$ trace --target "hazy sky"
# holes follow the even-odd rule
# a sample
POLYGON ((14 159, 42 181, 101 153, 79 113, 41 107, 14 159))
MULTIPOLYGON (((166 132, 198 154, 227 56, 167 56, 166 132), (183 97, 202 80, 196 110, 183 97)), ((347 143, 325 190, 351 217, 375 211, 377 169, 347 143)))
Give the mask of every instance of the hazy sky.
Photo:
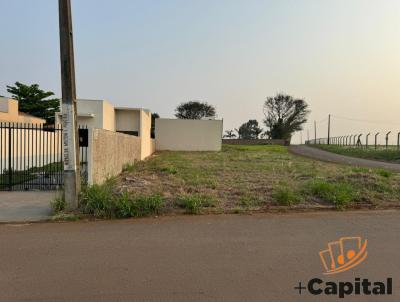
MULTIPOLYGON (((204 100, 216 106, 219 117, 224 119, 224 129, 231 129, 250 119, 263 120, 263 103, 266 97, 282 92, 304 99, 309 103, 312 113, 303 133, 303 140, 307 135, 307 128, 313 136, 313 120, 323 121, 329 113, 338 116, 375 122, 364 122, 333 118, 332 123, 333 136, 360 132, 393 130, 400 131, 400 0, 317 0, 313 1, 197 0, 157 0, 72 0, 73 10, 77 88, 78 98, 106 99, 116 105, 148 108, 164 117, 172 117, 177 103, 195 99, 204 100)), ((0 0, 0 42, 0 95, 8 95, 5 85, 20 81, 26 83, 39 83, 44 89, 53 91, 60 97, 60 80, 57 0, 0 0)), ((318 124, 318 136, 326 135, 326 120, 318 124)), ((300 141, 297 133, 295 142, 300 141)))

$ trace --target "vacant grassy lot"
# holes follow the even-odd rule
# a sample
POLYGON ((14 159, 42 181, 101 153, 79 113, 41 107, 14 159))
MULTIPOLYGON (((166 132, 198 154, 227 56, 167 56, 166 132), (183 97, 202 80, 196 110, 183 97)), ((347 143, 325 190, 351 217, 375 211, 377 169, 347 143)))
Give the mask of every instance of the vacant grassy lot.
MULTIPOLYGON (((289 154, 288 149, 282 146, 232 146, 224 145, 222 152, 158 152, 149 159, 131 166, 127 166, 121 175, 108 181, 103 185, 95 185, 87 188, 83 191, 79 213, 102 218, 118 218, 177 213, 197 214, 202 213, 243 213, 255 211, 269 211, 317 209, 378 208, 397 207, 400 203, 400 173, 366 168, 357 168, 316 161, 289 154)), ((54 209, 61 212, 65 204, 59 199, 52 204, 54 209)))
POLYGON ((328 151, 339 154, 355 157, 375 160, 391 162, 396 163, 400 163, 400 152, 396 146, 389 146, 387 150, 382 146, 376 149, 372 146, 367 149, 365 147, 361 148, 358 148, 346 146, 324 145, 310 145, 310 146, 319 148, 328 151))
POLYGON ((267 211, 285 209, 324 208, 334 208, 338 209, 368 207, 396 207, 400 202, 400 174, 394 173, 384 170, 376 170, 365 168, 355 168, 315 161, 289 154, 287 148, 282 146, 224 146, 222 152, 158 152, 148 160, 127 167, 121 175, 102 186, 93 186, 85 191, 82 204, 84 213, 102 217, 122 217, 143 216, 161 213, 243 213, 249 211, 267 211))

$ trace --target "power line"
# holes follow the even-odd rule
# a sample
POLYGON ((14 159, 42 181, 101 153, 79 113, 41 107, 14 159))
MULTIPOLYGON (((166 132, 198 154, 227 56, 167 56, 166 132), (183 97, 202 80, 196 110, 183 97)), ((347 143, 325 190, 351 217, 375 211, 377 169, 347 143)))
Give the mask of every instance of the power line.
POLYGON ((334 115, 331 116, 333 117, 357 122, 373 123, 380 124, 384 124, 388 125, 390 124, 399 126, 400 124, 399 122, 394 122, 388 121, 390 122, 384 121, 376 121, 368 120, 353 118, 346 117, 334 115))

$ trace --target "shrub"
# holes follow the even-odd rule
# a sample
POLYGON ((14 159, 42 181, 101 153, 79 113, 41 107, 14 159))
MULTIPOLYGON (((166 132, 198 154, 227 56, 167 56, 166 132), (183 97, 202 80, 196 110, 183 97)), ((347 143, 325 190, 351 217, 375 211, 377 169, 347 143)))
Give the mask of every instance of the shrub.
POLYGON ((62 193, 59 194, 58 193, 54 200, 50 202, 51 207, 56 214, 65 210, 66 206, 66 203, 64 197, 62 193))
POLYGON ((336 208, 341 209, 345 207, 349 203, 355 200, 357 196, 357 193, 351 185, 347 183, 342 183, 328 182, 324 180, 315 180, 308 184, 308 188, 311 194, 334 204, 336 208))
POLYGON ((83 194, 81 205, 84 213, 94 215, 95 217, 106 218, 119 218, 140 217, 154 214, 158 214, 164 205, 164 201, 161 196, 157 195, 145 196, 131 196, 127 191, 120 194, 116 194, 113 192, 114 184, 114 180, 110 180, 101 185, 94 185, 86 188, 83 194))
POLYGON ((189 195, 180 197, 177 201, 177 205, 180 207, 185 209, 187 214, 198 214, 200 213, 202 208, 205 207, 210 207, 215 206, 215 200, 209 196, 199 195, 195 194, 197 195, 189 195))
POLYGON ((393 174, 392 172, 387 170, 381 169, 382 170, 378 170, 377 173, 379 175, 383 177, 388 178, 392 176, 393 174))
POLYGON ((88 186, 82 193, 81 206, 84 213, 94 215, 95 217, 106 218, 111 218, 115 216, 115 199, 113 195, 113 185, 110 181, 106 181, 103 185, 96 185, 88 186))
POLYGON ((272 195, 275 200, 281 205, 288 206, 299 203, 301 200, 301 198, 298 193, 294 191, 294 190, 287 186, 280 186, 276 188, 275 188, 273 193, 272 195))

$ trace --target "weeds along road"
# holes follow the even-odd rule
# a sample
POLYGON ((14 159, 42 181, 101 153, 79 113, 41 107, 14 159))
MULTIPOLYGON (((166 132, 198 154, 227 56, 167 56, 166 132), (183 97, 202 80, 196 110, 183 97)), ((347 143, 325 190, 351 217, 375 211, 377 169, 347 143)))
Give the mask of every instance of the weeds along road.
MULTIPOLYGON (((26 225, 0 225, 0 271, 1 301, 217 301, 338 301, 337 297, 312 296, 305 291, 301 296, 294 287, 315 277, 332 280, 354 280, 355 276, 372 280, 384 280, 392 276, 394 285, 393 296, 381 297, 383 301, 399 301, 400 261, 398 254, 400 246, 400 211, 372 212, 338 212, 283 214, 190 216, 152 218, 118 221, 57 223, 46 223, 26 225), (343 236, 361 236, 368 239, 368 257, 366 261, 350 271, 331 277, 324 276, 318 252, 326 247, 327 243, 343 236)), ((377 301, 375 296, 346 298, 346 301, 377 301)))
POLYGON ((337 154, 319 149, 318 148, 301 145, 293 145, 289 147, 290 152, 294 154, 318 160, 354 166, 377 168, 387 169, 396 172, 400 172, 400 164, 384 162, 366 159, 358 158, 337 154))

